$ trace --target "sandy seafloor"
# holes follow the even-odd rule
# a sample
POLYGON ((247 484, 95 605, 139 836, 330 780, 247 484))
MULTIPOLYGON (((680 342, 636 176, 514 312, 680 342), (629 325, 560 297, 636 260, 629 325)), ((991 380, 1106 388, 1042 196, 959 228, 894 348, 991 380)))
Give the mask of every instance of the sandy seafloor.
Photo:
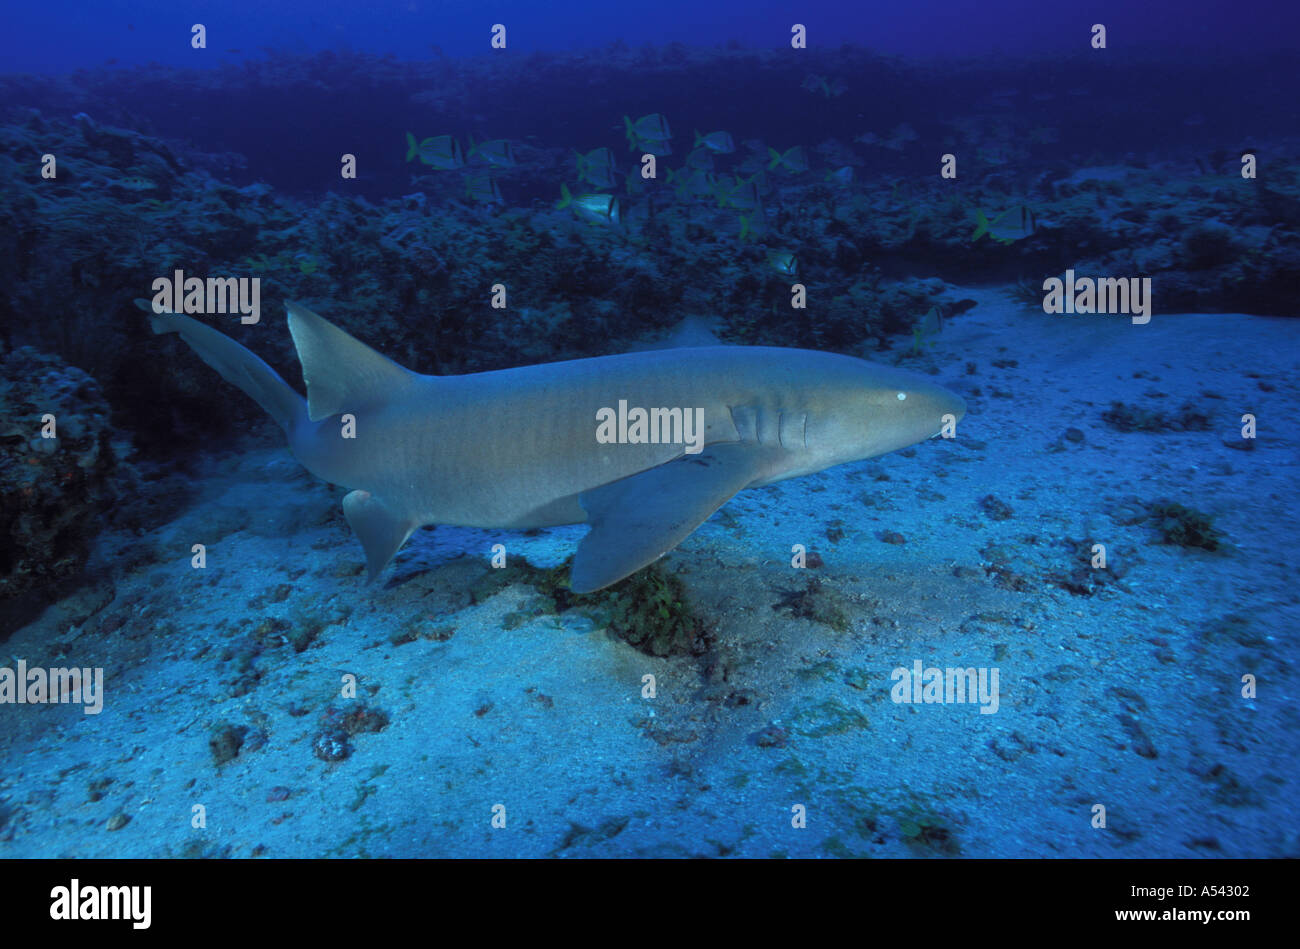
MULTIPOLYGON (((741 494, 660 564, 683 577, 695 608, 717 626, 712 655, 656 660, 611 637, 579 608, 548 616, 534 587, 519 582, 474 605, 464 588, 485 569, 493 542, 543 565, 568 556, 583 527, 524 534, 439 528, 418 533, 379 585, 364 586, 360 551, 337 508, 342 491, 313 481, 283 448, 208 460, 181 517, 142 537, 104 536, 95 581, 8 639, 5 664, 105 666, 107 707, 96 717, 66 706, 0 706, 0 857, 227 856, 974 856, 1015 857, 1300 856, 1296 634, 1300 621, 1295 411, 1300 354, 1293 320, 1224 314, 1157 315, 1144 327, 1123 317, 1049 316, 984 289, 977 308, 949 322, 923 363, 969 400, 957 438, 741 494), (891 669, 923 664, 998 668, 1000 709, 982 716, 975 705, 901 705, 889 701, 891 669), (1218 552, 1165 545, 1132 511, 1162 497, 1208 512, 1228 540, 1218 552), (351 757, 327 763, 312 752, 328 709, 349 710, 338 689, 345 672, 357 675, 363 704, 388 714, 387 727, 353 737, 351 757), (1100 418, 1112 399, 1171 411, 1188 402, 1211 414, 1210 432, 1118 433, 1100 418), (773 607, 815 574, 840 595, 851 623, 844 632, 773 607), (1078 595, 1051 581, 1079 567, 1091 542, 1107 544, 1112 569, 1093 595, 1078 595), (225 725, 248 728, 238 756, 218 766, 211 737, 225 725), (788 562, 795 542, 818 551, 825 566, 797 573, 788 562), (1255 450, 1238 449, 1243 412, 1259 417, 1255 450), (193 542, 209 544, 207 570, 189 568, 193 542), (316 636, 300 653, 287 641, 306 624, 316 636), (1258 698, 1241 698, 1242 675, 1257 676, 1258 698), (1011 517, 994 520, 986 495, 1009 505, 1011 517), (644 675, 656 676, 657 697, 642 698, 644 675), (792 827, 793 806, 806 808, 806 828, 792 827), (1106 807, 1106 828, 1092 826, 1095 804, 1106 807), (505 828, 492 827, 494 805, 504 805, 505 828), (207 827, 192 827, 195 804, 204 807, 207 827)), ((213 398, 241 397, 214 377, 213 398)))

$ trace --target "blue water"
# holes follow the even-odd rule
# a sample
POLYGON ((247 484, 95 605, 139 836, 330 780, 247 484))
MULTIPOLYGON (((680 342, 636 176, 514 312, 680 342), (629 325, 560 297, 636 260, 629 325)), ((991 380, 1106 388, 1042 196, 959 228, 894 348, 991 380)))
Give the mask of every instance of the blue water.
MULTIPOLYGON (((1229 857, 1300 855, 1297 814, 1295 493, 1300 241, 1299 11, 1293 4, 1099 2, 1084 10, 1036 2, 524 4, 412 2, 393 4, 101 3, 7 8, 0 51, 0 545, 0 856, 1229 857), (284 319, 294 301, 361 341, 305 380, 370 407, 390 405, 394 375, 347 376, 362 343, 416 373, 454 377, 672 347, 642 391, 711 399, 726 410, 723 442, 776 434, 779 450, 843 425, 856 446, 782 481, 756 475, 652 566, 587 597, 567 587, 586 524, 540 526, 482 512, 549 464, 538 444, 565 443, 582 461, 564 483, 588 513, 602 508, 600 469, 624 454, 585 454, 560 401, 510 399, 523 377, 565 394, 567 374, 488 377, 460 426, 382 441, 369 453, 404 477, 373 483, 315 467, 247 393, 274 371, 299 393, 313 348, 284 319), (229 363, 141 309, 176 272, 258 288, 251 310, 189 313, 266 361, 229 363), (442 512, 468 494, 476 517, 423 519, 373 584, 341 499, 353 488, 394 503, 402 481, 442 512), (724 379, 714 345, 814 350, 913 375, 876 374, 875 401, 821 400, 837 365, 789 355, 788 371, 724 379), (22 669, 86 668, 101 678, 93 715, 80 692, 17 693, 22 669), (912 669, 968 670, 982 692, 912 702, 912 669), (1053 311, 1050 287, 1080 279, 1123 282, 1126 297, 1053 311), (904 430, 895 411, 938 387, 966 416, 904 430), (510 427, 536 403, 537 423, 510 427)), ((693 496, 657 460, 609 515, 619 541, 688 508, 693 496)), ((415 417, 442 418, 433 398, 415 417)))
POLYGON ((542 7, 529 2, 500 2, 487 7, 473 0, 384 2, 362 6, 327 1, 301 6, 244 2, 194 3, 182 7, 158 0, 73 4, 58 19, 37 8, 14 4, 6 16, 5 60, 13 70, 57 74, 114 60, 123 67, 153 63, 190 68, 220 68, 219 63, 260 56, 264 48, 303 54, 326 49, 391 54, 402 60, 426 59, 435 47, 448 56, 484 55, 491 25, 506 24, 511 48, 524 52, 598 48, 619 39, 632 45, 679 43, 706 46, 735 42, 760 49, 782 45, 793 22, 805 23, 815 46, 862 45, 889 55, 930 58, 995 54, 1014 60, 1026 53, 1051 56, 1073 53, 1094 23, 1106 23, 1112 34, 1111 48, 1127 54, 1165 52, 1186 58, 1293 50, 1300 16, 1293 5, 1281 2, 1254 4, 1248 12, 1229 0, 1142 3, 1103 0, 1079 9, 1024 0, 1002 0, 975 8, 945 0, 921 0, 903 5, 810 0, 795 7, 776 2, 708 3, 666 0, 648 9, 602 3, 566 3, 542 7), (204 23, 214 36, 209 57, 197 57, 188 50, 188 30, 195 23, 204 23))

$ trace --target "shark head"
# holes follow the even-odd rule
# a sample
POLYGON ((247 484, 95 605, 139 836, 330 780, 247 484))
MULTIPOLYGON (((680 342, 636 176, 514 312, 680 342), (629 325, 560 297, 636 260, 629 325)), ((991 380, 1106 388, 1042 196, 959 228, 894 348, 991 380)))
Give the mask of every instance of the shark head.
POLYGON ((939 435, 947 424, 959 422, 966 414, 966 404, 960 396, 916 374, 847 358, 828 378, 822 378, 822 392, 834 410, 809 413, 808 447, 830 465, 874 457, 898 450, 939 435))

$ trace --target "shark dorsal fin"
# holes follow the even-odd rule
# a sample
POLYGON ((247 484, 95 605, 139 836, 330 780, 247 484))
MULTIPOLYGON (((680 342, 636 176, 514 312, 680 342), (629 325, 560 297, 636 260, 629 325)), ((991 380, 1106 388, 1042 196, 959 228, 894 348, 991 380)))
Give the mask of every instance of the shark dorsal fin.
POLYGON ((638 352, 679 348, 696 348, 720 346, 725 345, 717 336, 711 321, 701 316, 687 316, 679 322, 670 335, 661 340, 633 345, 629 351, 638 352))
POLYGON ((290 301, 287 305, 289 326, 301 364, 308 395, 308 412, 310 420, 315 421, 344 412, 356 412, 393 398, 421 377, 384 356, 302 305, 290 301))

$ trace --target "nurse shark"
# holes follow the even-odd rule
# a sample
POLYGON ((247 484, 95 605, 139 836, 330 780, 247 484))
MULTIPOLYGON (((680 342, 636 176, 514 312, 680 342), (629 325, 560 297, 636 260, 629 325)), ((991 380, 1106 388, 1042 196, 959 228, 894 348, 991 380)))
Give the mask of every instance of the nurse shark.
POLYGON ((712 345, 645 351, 454 376, 424 376, 402 367, 302 305, 287 303, 288 325, 304 372, 306 399, 254 353, 221 332, 183 313, 157 313, 145 302, 155 333, 176 333, 211 367, 257 402, 285 430, 292 453, 316 477, 351 490, 342 500, 345 516, 363 546, 372 581, 417 528, 431 523, 507 530, 581 523, 591 525, 573 557, 571 588, 585 594, 615 583, 668 553, 737 492, 891 452, 952 430, 966 412, 962 398, 913 374, 843 355, 798 349, 712 345))

